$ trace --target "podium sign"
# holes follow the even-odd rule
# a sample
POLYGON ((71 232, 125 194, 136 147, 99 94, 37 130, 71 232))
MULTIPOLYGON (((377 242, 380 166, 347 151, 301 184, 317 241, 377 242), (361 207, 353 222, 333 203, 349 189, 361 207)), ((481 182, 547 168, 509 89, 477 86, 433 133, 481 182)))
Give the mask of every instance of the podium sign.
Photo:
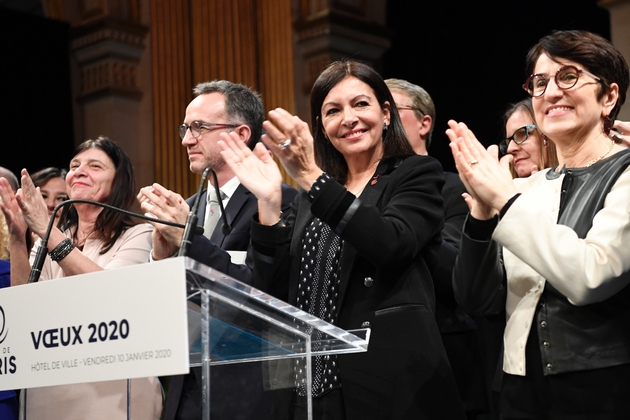
POLYGON ((0 390, 14 389, 187 373, 189 369, 189 360, 184 259, 172 259, 162 262, 138 265, 13 287, 0 290, 0 390))

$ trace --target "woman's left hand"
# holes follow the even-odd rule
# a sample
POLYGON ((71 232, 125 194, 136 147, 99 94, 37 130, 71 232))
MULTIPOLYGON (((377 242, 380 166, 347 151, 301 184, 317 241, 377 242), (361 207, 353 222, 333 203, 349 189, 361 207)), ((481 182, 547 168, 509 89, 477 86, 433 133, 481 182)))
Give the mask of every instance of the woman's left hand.
POLYGON ((307 123, 282 108, 278 108, 269 112, 270 121, 264 121, 263 126, 268 134, 262 136, 263 141, 279 159, 288 173, 304 190, 308 191, 313 183, 323 172, 315 163, 314 152, 314 141, 307 123))
POLYGON ((460 123, 450 120, 448 124, 450 128, 445 132, 451 141, 450 145, 459 174, 473 198, 486 206, 485 213, 489 212, 490 208, 498 213, 509 199, 517 193, 509 168, 511 155, 504 156, 500 161, 498 157, 498 149, 497 145, 492 145, 486 150, 464 123, 460 123))

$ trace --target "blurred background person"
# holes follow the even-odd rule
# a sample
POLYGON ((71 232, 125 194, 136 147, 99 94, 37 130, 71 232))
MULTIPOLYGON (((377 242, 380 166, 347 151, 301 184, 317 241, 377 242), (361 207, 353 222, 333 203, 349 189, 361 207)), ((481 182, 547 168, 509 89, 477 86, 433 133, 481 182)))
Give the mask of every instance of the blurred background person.
MULTIPOLYGON (((306 123, 282 109, 272 110, 263 126, 267 132, 262 138, 302 189, 286 222, 280 218, 281 180, 280 170, 263 145, 258 145, 253 152, 233 134, 222 133, 223 158, 244 185, 257 196, 259 213, 252 225, 252 245, 254 249, 254 286, 344 329, 371 328, 370 344, 367 353, 315 357, 313 383, 314 419, 411 419, 464 418, 463 410, 436 324, 433 286, 430 271, 437 265, 443 221, 441 190, 443 179, 440 164, 430 157, 416 155, 407 140, 390 92, 381 77, 368 66, 351 60, 332 63, 321 73, 311 90, 311 117, 314 139, 306 123)), ((282 394, 289 400, 276 405, 277 418, 302 418, 306 409, 306 386, 298 381, 296 392, 282 394)))
POLYGON ((459 301, 469 312, 481 314, 507 312, 507 323, 504 335, 503 382, 501 392, 501 419, 630 418, 630 405, 627 395, 630 384, 630 259, 626 248, 630 240, 630 151, 608 137, 612 124, 625 100, 630 77, 628 66, 620 52, 602 37, 583 31, 557 31, 543 38, 529 51, 526 61, 527 78, 524 87, 531 97, 537 126, 556 145, 559 165, 536 173, 527 178, 512 180, 509 170, 510 155, 499 160, 496 145, 485 149, 463 123, 449 122, 447 133, 460 175, 471 196, 471 213, 466 223, 454 275, 455 291, 459 301))
POLYGON ((11 189, 15 192, 19 189, 19 181, 17 177, 13 172, 6 168, 0 166, 0 177, 4 177, 10 185, 11 189))
MULTIPOLYGON (((488 411, 481 357, 475 333, 478 327, 472 319, 459 308, 454 296, 452 284, 452 272, 457 255, 464 221, 469 209, 461 195, 467 191, 456 173, 444 172, 445 182, 441 191, 444 202, 444 227, 441 233, 442 238, 440 250, 439 265, 431 272, 435 288, 436 300, 436 320, 442 339, 468 418, 475 419, 478 415, 488 411)), ((386 79, 385 81, 393 97, 408 140, 416 153, 420 155, 427 155, 431 144, 436 111, 433 100, 426 90, 419 86, 402 79, 386 79)), ((497 357, 493 357, 494 365, 497 357)))
POLYGON ((558 161, 555 144, 549 141, 544 134, 540 132, 535 122, 534 112, 531 97, 509 106, 503 117, 506 137, 500 144, 500 153, 513 155, 510 165, 513 176, 518 178, 529 177, 533 172, 558 165, 558 161))
MULTIPOLYGON (((54 227, 48 241, 50 251, 44 263, 41 275, 42 281, 148 262, 151 245, 151 225, 137 224, 127 215, 97 206, 83 203, 70 205, 69 211, 63 213, 60 221, 62 228, 54 227)), ((132 164, 126 153, 112 141, 103 136, 93 140, 87 140, 78 146, 70 163, 66 183, 69 198, 91 200, 130 210, 135 200, 135 178, 132 164)), ((35 388, 28 390, 26 413, 29 420, 54 418, 73 419, 126 419, 126 380, 35 388)), ((40 237, 44 236, 50 218, 46 205, 27 172, 22 170, 22 188, 15 195, 6 180, 0 179, 1 208, 5 215, 9 226, 11 259, 11 285, 25 284, 31 268, 25 242, 27 227, 40 237)), ((157 378, 132 379, 132 411, 137 419, 157 420, 160 416, 162 403, 161 387, 157 378)), ((30 258, 34 258, 35 246, 30 258)))
MULTIPOLYGON (((55 207, 68 199, 65 180, 67 170, 54 167, 48 167, 31 174, 31 178, 34 185, 39 188, 48 210, 49 216, 51 215, 55 207)), ((61 214, 61 210, 57 215, 57 222, 61 214)))
MULTIPOLYGON (((2 211, 0 211, 0 288, 10 287, 10 256, 7 224, 2 211)), ((17 393, 13 390, 6 390, 4 391, 0 391, 0 419, 7 420, 17 420, 19 411, 18 404, 17 393)))

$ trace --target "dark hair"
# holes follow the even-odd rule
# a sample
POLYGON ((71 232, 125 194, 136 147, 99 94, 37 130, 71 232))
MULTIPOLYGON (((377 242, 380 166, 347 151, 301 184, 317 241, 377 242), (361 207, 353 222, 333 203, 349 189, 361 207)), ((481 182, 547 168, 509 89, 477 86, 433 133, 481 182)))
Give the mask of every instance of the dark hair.
POLYGON ((40 170, 30 175, 34 185, 37 187, 40 187, 44 185, 50 180, 56 178, 60 178, 65 179, 67 173, 67 169, 53 167, 49 167, 40 170))
POLYGON ((258 141, 259 143, 262 133, 262 126, 265 116, 263 103, 259 93, 241 84, 234 83, 224 80, 212 80, 214 81, 200 83, 193 89, 193 93, 197 96, 208 94, 216 92, 225 95, 225 110, 229 119, 231 124, 247 125, 251 131, 251 136, 247 143, 252 150, 258 141))
POLYGON ((397 109, 391 105, 394 101, 390 91, 380 75, 373 69, 367 65, 353 60, 334 61, 320 74, 311 91, 311 118, 314 137, 314 148, 316 162, 327 174, 344 184, 347 180, 348 170, 347 164, 342 154, 336 150, 330 141, 325 137, 321 115, 321 107, 330 90, 347 77, 354 77, 367 84, 372 89, 381 108, 390 110, 390 122, 389 129, 383 133, 383 144, 384 152, 383 159, 394 158, 405 158, 415 154, 408 141, 398 113, 397 109))
MULTIPOLYGON (((103 135, 93 140, 86 140, 74 150, 73 158, 82 152, 92 148, 96 148, 103 151, 112 161, 115 167, 115 173, 110 194, 105 203, 115 207, 130 210, 135 202, 136 188, 135 176, 132 163, 128 155, 115 143, 103 135)), ((97 217, 94 229, 105 244, 99 254, 107 253, 126 229, 137 224, 131 217, 120 212, 104 208, 97 217)), ((70 204, 62 214, 60 222, 64 230, 78 225, 78 215, 74 206, 70 204)), ((76 240, 76 230, 74 236, 76 240)))
MULTIPOLYGON (((547 168, 556 166, 559 164, 555 145, 552 141, 548 139, 546 147, 544 144, 545 135, 540 130, 537 125, 531 99, 530 97, 519 102, 509 105, 503 116, 503 130, 505 131, 509 118, 517 112, 522 111, 526 112, 537 127, 535 130, 537 132, 538 136, 537 146, 540 152, 539 155, 539 160, 536 164, 540 170, 547 168)), ((514 178, 518 177, 518 176, 512 164, 510 166, 510 170, 514 178)), ((505 139, 512 133, 505 132, 505 139)))
POLYGON ((617 83, 619 87, 619 98, 608 116, 613 121, 617 116, 626 98, 626 94, 630 81, 628 65, 623 56, 609 41, 598 35, 583 30, 570 30, 568 31, 556 31, 542 38, 529 52, 526 59, 526 77, 533 73, 538 59, 544 53, 552 59, 567 59, 581 64, 588 71, 601 78, 600 89, 597 99, 600 99, 609 92, 611 83, 617 83))

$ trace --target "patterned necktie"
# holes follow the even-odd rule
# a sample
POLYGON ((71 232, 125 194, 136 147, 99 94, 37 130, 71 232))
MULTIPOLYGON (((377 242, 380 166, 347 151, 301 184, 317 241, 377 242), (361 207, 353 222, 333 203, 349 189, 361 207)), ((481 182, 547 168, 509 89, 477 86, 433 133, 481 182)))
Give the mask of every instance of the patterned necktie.
MULTIPOLYGON (((207 202, 206 214, 204 226, 204 236, 209 240, 217 224, 221 217, 221 213, 220 208, 215 189, 213 188, 208 191, 207 197, 208 201, 207 202)), ((225 193, 219 189, 221 196, 221 200, 225 199, 226 197, 225 193)))

